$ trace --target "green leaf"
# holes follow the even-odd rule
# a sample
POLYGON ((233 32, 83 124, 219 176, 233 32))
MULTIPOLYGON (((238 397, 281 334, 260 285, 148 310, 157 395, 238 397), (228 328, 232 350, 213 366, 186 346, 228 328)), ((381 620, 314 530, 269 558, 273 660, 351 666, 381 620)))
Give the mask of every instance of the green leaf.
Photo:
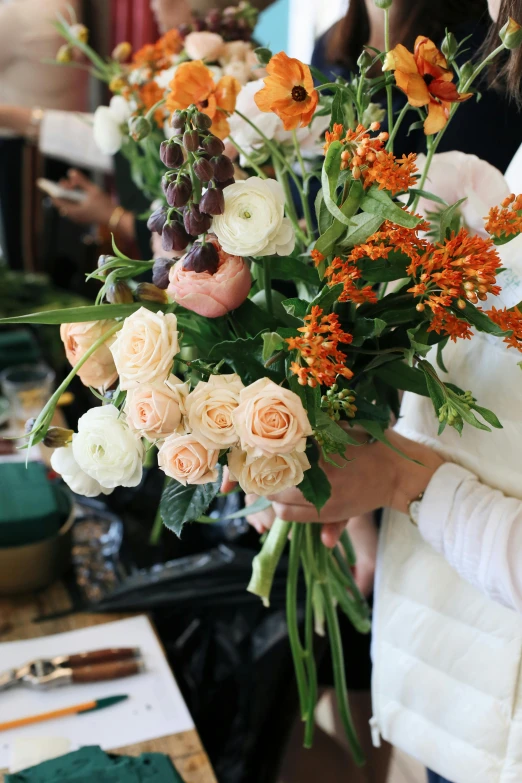
POLYGON ((368 258, 364 258, 358 261, 356 265, 361 271, 365 280, 370 283, 387 282, 403 279, 408 277, 407 268, 412 261, 405 254, 396 251, 390 253, 387 258, 382 258, 374 260, 368 258))
POLYGON ((449 336, 447 336, 438 343, 437 346, 436 362, 439 369, 446 373, 449 372, 448 371, 444 363, 443 354, 443 350, 447 344, 449 340, 449 336))
POLYGON ((351 226, 351 216, 346 216, 338 206, 334 200, 341 168, 341 156, 343 147, 339 140, 331 143, 326 155, 323 165, 321 177, 322 190, 324 202, 328 210, 333 216, 337 220, 345 226, 351 226))
MULTIPOLYGON (((318 286, 320 283, 319 277, 316 269, 304 260, 296 258, 289 257, 287 258, 278 258, 276 262, 271 265, 271 275, 272 279, 289 281, 303 281, 312 285, 318 286)), ((263 260, 261 259, 255 262, 262 265, 263 260)))
POLYGON ((437 417, 439 416, 440 410, 447 400, 447 396, 443 382, 438 377, 435 370, 429 362, 425 360, 421 360, 418 364, 419 369, 424 373, 427 389, 435 410, 437 417))
POLYGON ((190 485, 184 486, 175 480, 171 480, 164 490, 160 501, 160 511, 164 524, 179 537, 185 523, 194 521, 204 514, 212 501, 219 492, 221 480, 203 485, 190 485))
POLYGON ((254 50, 259 62, 262 66, 266 66, 269 62, 273 55, 270 49, 266 47, 259 47, 254 50))
POLYGON ((421 219, 407 212, 396 203, 392 199, 385 190, 379 190, 377 187, 373 186, 363 198, 360 206, 363 211, 381 217, 406 228, 414 228, 419 224, 421 219))
POLYGON ((453 231, 457 232, 460 226, 460 215, 459 208, 462 203, 468 199, 465 197, 440 212, 437 216, 440 222, 440 232, 439 236, 441 243, 450 236, 453 231))
POLYGON ((418 195, 418 196, 440 204, 444 206, 444 207, 448 206, 446 201, 434 194, 430 192, 423 189, 415 188, 410 188, 409 193, 414 195, 414 197, 418 195))
POLYGON ((274 319, 268 314, 266 310, 251 299, 247 299, 233 312, 233 318, 250 336, 254 336, 264 329, 272 330, 276 325, 274 319))
POLYGON ((319 515, 322 508, 330 498, 331 494, 331 485, 325 473, 317 463, 313 463, 309 469, 305 471, 303 480, 298 486, 307 501, 315 506, 319 515))
POLYGON ((489 409, 480 406, 474 403, 470 406, 479 413, 489 424, 495 428, 500 429, 504 428, 496 415, 489 409))
POLYGON ((344 90, 338 89, 335 94, 332 103, 331 112, 330 131, 336 123, 344 126, 345 122, 344 105, 346 101, 347 97, 344 90))
POLYGON ((210 353, 210 359, 225 360, 241 378, 246 385, 250 384, 264 377, 268 377, 278 383, 281 379, 280 374, 275 373, 272 368, 264 368, 263 353, 263 342, 261 333, 255 337, 241 338, 221 342, 214 345, 210 353))
POLYGON ((309 67, 315 81, 319 84, 327 84, 330 80, 324 73, 314 66, 310 65, 309 67))
POLYGON ((313 300, 308 304, 308 312, 311 312, 312 306, 317 306, 322 307, 323 311, 328 312, 338 300, 344 288, 343 283, 339 283, 333 286, 325 286, 313 300))
POLYGON ((325 233, 332 224, 332 216, 328 210, 324 201, 323 195, 323 191, 319 189, 314 206, 319 233, 321 235, 325 233))
POLYGON ((343 454, 348 445, 360 446, 360 443, 327 415, 324 411, 318 409, 316 416, 316 425, 315 429, 338 447, 339 453, 343 454))
POLYGON ((358 420, 358 425, 362 426, 372 437, 386 445, 402 457, 417 464, 421 464, 421 463, 413 459, 397 448, 389 441, 385 434, 384 428, 379 422, 372 420, 358 420))
POLYGON ((364 212, 354 215, 351 219, 351 225, 348 232, 340 245, 341 249, 349 249, 359 244, 366 242, 368 238, 378 231, 383 223, 384 219, 378 215, 375 215, 364 212))
POLYGON ((318 414, 321 412, 320 408, 321 396, 320 387, 310 387, 299 384, 297 377, 294 375, 290 375, 289 383, 291 390, 299 396, 306 411, 312 428, 316 428, 317 418, 318 414))
POLYGON ((424 373, 416 368, 412 368, 402 361, 395 361, 382 365, 374 370, 375 375, 386 383, 393 387, 402 391, 410 392, 424 396, 429 396, 424 373))
MULTIPOLYGON (((346 230, 346 226, 337 219, 328 230, 320 237, 316 243, 315 248, 325 256, 329 256, 336 242, 346 230)), ((344 216, 352 218, 358 210, 360 202, 363 196, 363 185, 358 181, 354 181, 351 185, 348 198, 345 200, 340 209, 344 216)))
POLYGON ((293 316, 302 320, 307 313, 309 304, 307 301, 297 298, 290 298, 283 301, 282 304, 284 308, 289 315, 293 316))
POLYGON ((351 332, 353 336, 353 346, 360 346, 365 340, 380 336, 383 331, 386 327, 386 322, 378 318, 373 319, 365 318, 357 318, 351 332))
POLYGON ((410 124, 407 135, 408 137, 412 131, 417 130, 423 128, 424 123, 421 119, 410 124))
POLYGON ((263 344, 262 358, 263 362, 267 362, 270 357, 276 352, 282 349, 285 345, 283 338, 276 332, 266 332, 262 334, 263 344))
POLYGON ((270 508, 272 505, 271 501, 264 497, 258 497, 256 501, 250 505, 243 508, 236 512, 220 518, 223 520, 230 520, 243 518, 251 514, 255 514, 270 508))
POLYGON ((498 337, 505 336, 509 333, 503 330, 487 316, 484 312, 479 310, 469 302, 466 301, 465 308, 461 310, 455 307, 452 307, 453 313, 467 321, 480 331, 488 333, 498 337))
POLYGON ((130 315, 142 307, 154 311, 165 311, 169 306, 168 304, 136 302, 131 304, 101 305, 84 306, 78 307, 43 311, 4 319, 0 319, 0 324, 19 323, 48 324, 55 325, 65 323, 90 322, 106 319, 124 318, 130 315))

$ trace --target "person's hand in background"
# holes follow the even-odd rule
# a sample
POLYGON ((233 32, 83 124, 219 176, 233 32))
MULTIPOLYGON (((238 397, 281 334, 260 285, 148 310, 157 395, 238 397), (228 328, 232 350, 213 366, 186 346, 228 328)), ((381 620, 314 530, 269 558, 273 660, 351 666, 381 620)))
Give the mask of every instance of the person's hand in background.
POLYGON ((60 186, 68 190, 81 190, 86 194, 86 198, 81 202, 77 202, 66 199, 56 198, 52 201, 62 216, 80 224, 97 224, 108 225, 115 208, 112 197, 79 171, 72 169, 67 172, 69 177, 59 180, 60 186))

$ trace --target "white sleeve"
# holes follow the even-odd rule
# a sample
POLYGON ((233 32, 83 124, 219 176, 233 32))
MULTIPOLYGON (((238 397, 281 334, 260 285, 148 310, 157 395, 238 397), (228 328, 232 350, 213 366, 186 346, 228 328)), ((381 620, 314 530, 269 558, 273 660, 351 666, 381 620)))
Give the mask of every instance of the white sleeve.
POLYGON ((438 469, 429 483, 420 507, 419 528, 424 539, 436 549, 463 578, 479 589, 490 598, 522 613, 522 501, 506 495, 480 482, 474 474, 456 464, 446 463, 438 469))
POLYGON ((91 169, 96 169, 108 173, 113 171, 114 166, 112 157, 101 152, 94 141, 92 125, 92 115, 84 113, 50 110, 45 110, 40 127, 39 144, 40 150, 43 154, 72 164, 76 166, 91 169))

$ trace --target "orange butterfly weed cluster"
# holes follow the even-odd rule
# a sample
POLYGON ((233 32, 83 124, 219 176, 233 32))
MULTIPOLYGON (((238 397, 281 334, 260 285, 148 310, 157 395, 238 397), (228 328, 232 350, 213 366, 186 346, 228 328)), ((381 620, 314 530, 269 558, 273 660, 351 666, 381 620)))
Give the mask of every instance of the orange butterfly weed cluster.
POLYGON ((237 97, 241 89, 241 83, 233 77, 227 75, 222 77, 216 85, 211 72, 201 60, 183 63, 178 67, 170 84, 170 92, 167 97, 166 102, 167 109, 171 112, 188 108, 192 104, 196 105, 199 110, 211 118, 212 122, 212 133, 221 139, 225 139, 229 135, 230 129, 227 116, 234 111, 237 97))
POLYGON ((377 122, 373 122, 368 130, 361 124, 354 130, 349 129, 344 134, 344 127, 338 123, 334 125, 332 132, 326 132, 326 141, 324 147, 325 154, 333 141, 340 141, 345 148, 341 155, 341 169, 350 168, 354 179, 361 179, 366 189, 375 183, 381 189, 386 189, 394 195, 400 192, 406 191, 416 183, 415 176, 417 170, 415 153, 399 158, 384 149, 389 134, 383 131, 372 137, 369 132, 378 132, 381 125, 377 122))
POLYGON ((504 342, 510 347, 515 348, 522 353, 522 313, 517 306, 511 310, 507 308, 500 310, 493 307, 486 312, 490 319, 496 323, 502 329, 506 331, 512 331, 512 334, 505 337, 504 342))
POLYGON ((469 324, 465 321, 460 319, 451 312, 445 310, 441 310, 434 313, 427 331, 439 334, 444 334, 450 337, 454 343, 459 339, 471 339, 473 333, 469 324))
POLYGON ((497 237, 506 237, 517 234, 522 233, 522 195, 510 194, 502 203, 500 207, 496 206, 490 209, 485 227, 488 234, 497 237))
POLYGON ((338 347, 339 343, 348 344, 352 342, 352 336, 341 329, 337 314, 324 315, 322 309, 318 306, 314 306, 310 314, 304 318, 304 326, 297 329, 301 336, 286 339, 290 351, 296 351, 298 355, 297 360, 292 362, 290 369, 297 376, 299 384, 314 387, 321 385, 332 387, 339 375, 347 379, 353 377, 352 371, 345 366, 346 356, 338 347))
POLYGON ((318 94, 314 87, 313 79, 309 67, 297 59, 288 57, 284 52, 280 52, 271 58, 266 68, 268 75, 264 80, 265 87, 257 92, 254 99, 259 109, 264 112, 273 112, 282 120, 285 130, 293 130, 300 126, 305 127, 311 122, 318 103, 318 94))
POLYGON ((421 299, 416 310, 423 311, 426 305, 435 313, 456 304, 459 309, 464 309, 467 301, 475 304, 486 299, 488 294, 498 295, 500 288, 496 283, 496 271, 501 266, 499 257, 492 240, 470 235, 463 229, 444 242, 430 246, 422 257, 413 261, 406 272, 416 280, 415 285, 407 290, 421 299))
POLYGON ((132 58, 132 65, 134 68, 139 67, 147 67, 154 71, 162 70, 171 64, 170 58, 174 55, 179 54, 183 48, 183 40, 178 31, 174 28, 165 33, 155 44, 147 44, 135 52, 132 58))
POLYGON ((333 286, 337 284, 342 283, 344 287, 342 292, 339 297, 339 302, 352 302, 356 304, 361 304, 365 302, 373 303, 377 302, 377 294, 370 284, 359 287, 356 282, 362 277, 362 273, 357 266, 339 257, 335 257, 327 268, 325 274, 329 286, 333 286))

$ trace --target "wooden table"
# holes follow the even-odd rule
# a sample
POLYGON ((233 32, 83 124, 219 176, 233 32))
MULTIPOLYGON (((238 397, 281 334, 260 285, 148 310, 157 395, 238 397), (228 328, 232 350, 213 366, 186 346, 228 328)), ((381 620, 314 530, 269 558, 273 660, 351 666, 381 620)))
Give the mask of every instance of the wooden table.
MULTIPOLYGON (((59 619, 37 623, 33 621, 39 616, 67 610, 71 605, 66 589, 61 582, 57 582, 47 590, 21 597, 6 599, 0 598, 0 641, 9 641, 20 640, 59 633, 122 619, 131 615, 113 614, 72 614, 59 619)), ((217 783, 215 776, 196 729, 189 731, 111 750, 112 751, 136 756, 144 752, 161 752, 169 755, 186 783, 217 783)), ((4 775, 0 770, 0 783, 3 783, 4 775)))

